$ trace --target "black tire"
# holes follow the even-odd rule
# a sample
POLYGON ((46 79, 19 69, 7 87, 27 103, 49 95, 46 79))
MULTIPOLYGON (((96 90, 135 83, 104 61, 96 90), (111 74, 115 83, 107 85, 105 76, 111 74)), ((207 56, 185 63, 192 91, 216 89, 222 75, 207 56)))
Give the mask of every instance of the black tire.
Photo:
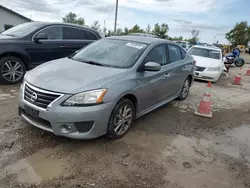
POLYGON ((242 67, 245 63, 246 62, 242 59, 239 60, 238 58, 234 63, 237 67, 242 67))
POLYGON ((188 96, 191 84, 191 79, 188 77, 187 77, 184 82, 182 88, 181 92, 180 93, 180 97, 179 95, 178 100, 182 100, 181 101, 186 99, 188 96))
POLYGON ((109 123, 108 124, 106 136, 110 139, 114 140, 122 137, 127 133, 131 126, 133 121, 135 118, 135 109, 134 105, 129 99, 123 98, 117 103, 113 110, 109 119, 109 123), (116 127, 115 126, 117 118, 118 115, 117 115, 122 108, 126 106, 128 106, 131 110, 131 117, 132 119, 128 126, 125 127, 127 127, 125 131, 121 134, 117 134, 117 132, 115 130, 116 127))
MULTIPOLYGON (((6 56, 8 57, 4 57, 0 59, 0 83, 3 84, 14 84, 18 83, 22 81, 24 76, 26 72, 26 68, 24 62, 18 58, 11 56, 6 56), (18 62, 19 66, 20 64, 20 69, 18 70, 23 70, 22 71, 22 75, 21 73, 19 77, 18 75, 18 79, 14 80, 16 79, 10 80, 12 79, 8 80, 9 79, 5 78, 4 73, 5 70, 4 70, 6 66, 6 63, 9 61, 18 62)), ((18 71, 20 72, 21 72, 21 71, 18 71)))

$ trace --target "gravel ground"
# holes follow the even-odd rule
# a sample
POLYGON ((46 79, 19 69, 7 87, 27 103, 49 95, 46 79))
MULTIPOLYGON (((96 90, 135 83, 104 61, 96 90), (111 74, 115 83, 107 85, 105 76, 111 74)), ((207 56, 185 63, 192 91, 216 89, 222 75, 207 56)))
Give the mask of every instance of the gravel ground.
MULTIPOLYGON (((12 86, 0 86, 0 188, 18 187, 23 188, 29 187, 38 188, 67 188, 71 187, 88 188, 92 187, 101 188, 118 188, 125 187, 132 188, 136 187, 163 188, 250 188, 250 93, 250 77, 243 77, 243 86, 234 86, 230 83, 240 69, 232 66, 229 76, 222 75, 218 83, 212 85, 213 118, 209 119, 194 116, 194 112, 201 99, 206 83, 198 81, 194 83, 187 100, 181 102, 174 101, 137 120, 129 133, 123 138, 115 141, 111 141, 103 137, 98 139, 86 141, 73 140, 54 136, 54 135, 35 128, 24 121, 17 115, 18 97, 18 85, 12 86)), ((250 67, 248 63, 243 68, 244 73, 250 67)), ((245 59, 250 62, 250 56, 244 55, 245 59)))

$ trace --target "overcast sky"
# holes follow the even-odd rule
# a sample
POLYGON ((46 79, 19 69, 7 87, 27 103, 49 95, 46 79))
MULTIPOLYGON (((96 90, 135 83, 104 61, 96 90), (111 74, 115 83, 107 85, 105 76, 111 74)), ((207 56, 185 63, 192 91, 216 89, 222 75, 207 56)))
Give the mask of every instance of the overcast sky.
MULTIPOLYGON (((143 28, 146 28, 147 24, 153 25, 158 22, 161 23, 167 23, 170 29, 168 34, 172 37, 177 36, 183 36, 186 38, 191 38, 191 30, 195 29, 200 30, 200 38, 202 42, 206 42, 213 43, 215 38, 221 43, 228 43, 224 38, 226 32, 230 30, 236 22, 247 21, 250 23, 250 0, 119 0, 118 24, 117 28, 122 28, 126 27, 130 28, 134 25, 137 24, 143 28)), ((37 1, 31 0, 1 0, 0 4, 36 21, 61 21, 63 16, 70 12, 74 12, 79 16, 84 17, 86 23, 89 25, 95 20, 99 20, 103 28, 104 20, 106 20, 106 25, 109 29, 113 29, 115 7, 114 9, 115 0, 41 0, 37 1)))

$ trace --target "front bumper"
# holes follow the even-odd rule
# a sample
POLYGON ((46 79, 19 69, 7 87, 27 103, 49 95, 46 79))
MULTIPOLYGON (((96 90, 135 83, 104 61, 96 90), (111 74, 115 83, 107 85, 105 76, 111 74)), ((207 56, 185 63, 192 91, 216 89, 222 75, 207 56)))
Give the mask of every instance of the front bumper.
POLYGON ((70 95, 65 95, 58 100, 54 102, 51 106, 45 109, 42 109, 30 103, 23 98, 23 87, 22 85, 20 90, 19 111, 19 115, 21 116, 32 125, 44 130, 54 133, 55 135, 67 137, 75 139, 90 139, 99 137, 105 134, 107 130, 108 121, 113 108, 112 103, 107 103, 93 106, 83 107, 68 107, 59 105, 70 95), (38 117, 35 118, 25 112, 25 106, 33 109, 38 111, 39 113, 38 117), (67 129, 64 128, 67 127, 67 129))
POLYGON ((201 71, 195 71, 194 76, 196 77, 194 78, 200 80, 209 81, 216 82, 219 78, 221 74, 221 72, 217 71, 205 71, 199 72, 201 71))

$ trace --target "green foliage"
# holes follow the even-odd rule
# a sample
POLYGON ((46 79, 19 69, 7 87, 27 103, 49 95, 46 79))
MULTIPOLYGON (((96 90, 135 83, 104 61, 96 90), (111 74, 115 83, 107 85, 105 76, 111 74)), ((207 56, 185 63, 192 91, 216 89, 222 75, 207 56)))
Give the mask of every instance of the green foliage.
POLYGON ((142 33, 145 31, 142 29, 136 24, 134 27, 129 30, 129 33, 142 33))
POLYGON ((77 18, 77 15, 74 13, 71 12, 69 13, 64 17, 62 19, 63 22, 68 23, 76 24, 81 25, 85 25, 85 21, 84 18, 77 18))
POLYGON ((160 25, 158 22, 157 25, 156 23, 152 32, 152 34, 159 36, 160 38, 167 39, 168 37, 167 33, 169 29, 168 25, 164 23, 160 25))
POLYGON ((248 24, 245 20, 245 22, 236 23, 236 24, 232 30, 227 33, 226 34, 226 39, 231 42, 233 46, 242 45, 247 45, 247 44, 250 40, 250 26, 248 26, 248 24))
POLYGON ((97 31, 101 31, 100 27, 101 28, 99 21, 94 21, 91 26, 91 28, 97 30, 97 31))
POLYGON ((181 35, 180 37, 168 37, 169 40, 176 41, 184 41, 184 39, 181 35))

